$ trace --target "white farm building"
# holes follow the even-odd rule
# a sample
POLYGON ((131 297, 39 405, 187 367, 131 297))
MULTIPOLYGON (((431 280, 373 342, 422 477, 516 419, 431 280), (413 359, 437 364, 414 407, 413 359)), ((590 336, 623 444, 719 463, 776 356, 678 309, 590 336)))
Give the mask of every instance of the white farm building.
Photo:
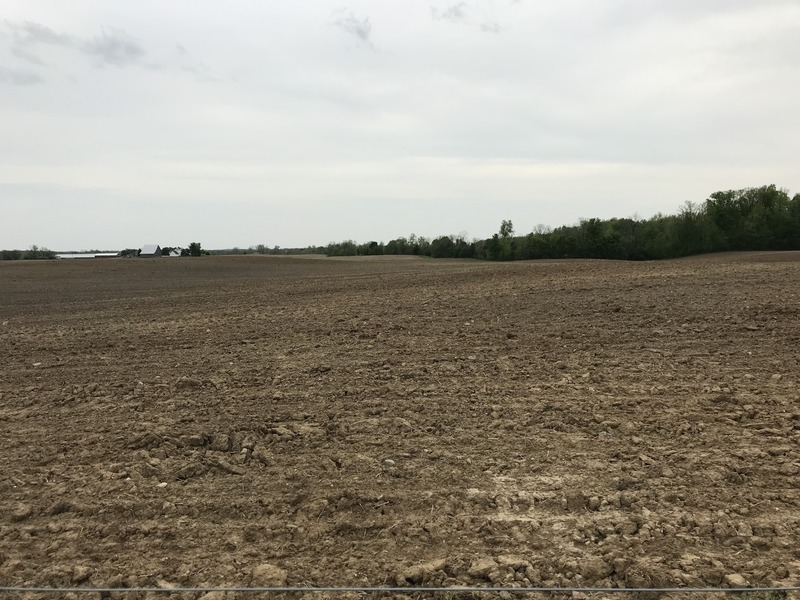
POLYGON ((160 246, 156 244, 148 244, 143 246, 140 250, 139 257, 161 257, 162 253, 160 246))
POLYGON ((78 259, 101 258, 114 258, 119 256, 119 253, 107 252, 101 252, 99 253, 62 253, 56 254, 56 258, 61 259, 78 259))

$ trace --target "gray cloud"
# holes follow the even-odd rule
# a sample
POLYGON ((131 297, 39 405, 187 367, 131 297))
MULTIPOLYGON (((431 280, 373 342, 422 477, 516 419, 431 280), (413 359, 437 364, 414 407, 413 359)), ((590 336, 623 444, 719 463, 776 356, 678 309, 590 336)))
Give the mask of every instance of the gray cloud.
POLYGON ((335 25, 344 31, 352 35, 365 44, 369 44, 372 27, 368 17, 361 19, 357 18, 352 12, 348 12, 343 14, 336 20, 335 25))
POLYGON ((488 33, 499 33, 501 29, 499 24, 494 21, 486 21, 481 26, 481 31, 488 33))
POLYGON ((6 25, 12 35, 11 54, 17 58, 38 66, 42 66, 46 63, 30 49, 35 46, 42 45, 65 47, 75 45, 76 41, 73 37, 59 33, 39 23, 28 21, 17 24, 6 21, 6 25))
POLYGON ((76 40, 71 36, 58 33, 48 27, 38 23, 29 21, 17 25, 6 22, 14 34, 18 44, 27 45, 40 43, 44 44, 62 46, 69 46, 74 45, 76 40))
POLYGON ((29 71, 0 67, 0 83, 9 83, 15 85, 31 85, 43 82, 43 78, 36 73, 29 71))
POLYGON ((144 49, 132 36, 122 29, 114 28, 103 30, 101 34, 88 39, 57 32, 42 24, 31 21, 20 23, 5 22, 12 33, 11 53, 16 57, 41 67, 45 62, 30 50, 38 46, 55 46, 65 48, 73 48, 79 52, 99 59, 103 63, 123 67, 138 62, 145 54, 144 49))
POLYGON ((131 36, 121 29, 112 28, 82 44, 80 48, 83 53, 99 57, 103 62, 120 67, 135 63, 145 54, 144 49, 131 36))
POLYGON ((41 66, 45 64, 40 58, 29 51, 23 46, 19 45, 11 47, 11 51, 13 55, 32 64, 36 65, 41 66))
POLYGON ((465 12, 466 2, 459 2, 442 10, 433 6, 431 9, 431 13, 434 19, 453 23, 464 22, 466 18, 466 10, 465 12))

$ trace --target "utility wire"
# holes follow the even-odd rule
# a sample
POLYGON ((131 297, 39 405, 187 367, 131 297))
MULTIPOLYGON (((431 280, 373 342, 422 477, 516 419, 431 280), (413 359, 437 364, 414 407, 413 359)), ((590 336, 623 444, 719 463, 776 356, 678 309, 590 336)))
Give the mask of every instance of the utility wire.
POLYGON ((527 593, 651 593, 655 594, 674 593, 719 593, 732 594, 778 592, 800 592, 800 586, 777 587, 687 588, 619 588, 597 587, 226 587, 124 588, 101 587, 91 588, 86 587, 64 588, 40 587, 8 587, 0 586, 0 593, 33 593, 48 594, 81 593, 160 593, 164 594, 181 593, 231 592, 238 593, 321 593, 344 592, 381 593, 467 593, 490 592, 527 593))

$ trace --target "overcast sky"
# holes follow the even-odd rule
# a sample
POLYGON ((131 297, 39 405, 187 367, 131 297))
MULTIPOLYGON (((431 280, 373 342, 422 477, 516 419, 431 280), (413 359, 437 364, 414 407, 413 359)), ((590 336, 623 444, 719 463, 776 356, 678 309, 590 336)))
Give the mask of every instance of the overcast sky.
POLYGON ((152 243, 186 246, 192 240, 211 248, 264 244, 291 247, 346 239, 386 241, 403 235, 466 234, 483 238, 498 230, 501 219, 511 219, 520 234, 540 223, 555 226, 591 217, 642 216, 674 211, 686 200, 701 202, 713 191, 773 183, 800 192, 800 3, 796 0, 616 0, 330 1, 78 0, 5 0, 0 11, 0 248, 117 249, 152 243))

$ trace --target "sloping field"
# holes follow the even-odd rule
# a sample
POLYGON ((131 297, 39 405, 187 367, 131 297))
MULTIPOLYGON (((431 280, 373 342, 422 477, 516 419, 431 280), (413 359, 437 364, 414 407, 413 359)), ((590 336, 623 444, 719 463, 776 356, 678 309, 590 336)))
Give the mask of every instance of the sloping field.
POLYGON ((800 262, 797 254, 741 254, 655 263, 576 261, 499 264, 421 260, 341 260, 244 257, 0 263, 0 583, 6 585, 98 586, 383 585, 706 586, 794 584, 800 580, 800 262))

